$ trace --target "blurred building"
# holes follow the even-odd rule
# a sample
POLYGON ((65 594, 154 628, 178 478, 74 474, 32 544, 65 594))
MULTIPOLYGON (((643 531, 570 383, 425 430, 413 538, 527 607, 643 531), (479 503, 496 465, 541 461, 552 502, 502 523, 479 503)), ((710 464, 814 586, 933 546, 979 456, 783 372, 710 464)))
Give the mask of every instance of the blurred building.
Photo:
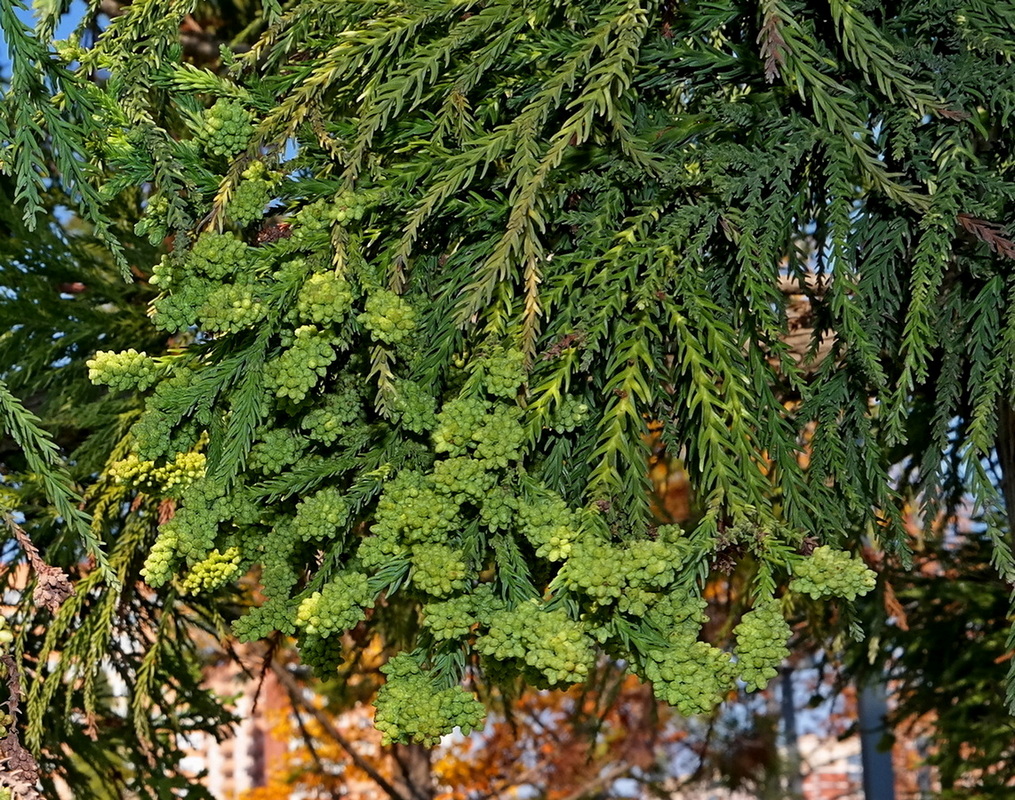
POLYGON ((182 768, 191 775, 200 776, 203 783, 218 800, 237 800, 248 790, 266 784, 273 768, 285 753, 289 745, 273 736, 273 730, 280 716, 289 712, 289 703, 285 692, 272 672, 246 674, 234 664, 224 663, 206 670, 208 686, 222 696, 234 698, 232 708, 240 722, 233 730, 233 735, 220 741, 208 733, 196 732, 187 737, 185 747, 188 753, 181 763, 182 768))

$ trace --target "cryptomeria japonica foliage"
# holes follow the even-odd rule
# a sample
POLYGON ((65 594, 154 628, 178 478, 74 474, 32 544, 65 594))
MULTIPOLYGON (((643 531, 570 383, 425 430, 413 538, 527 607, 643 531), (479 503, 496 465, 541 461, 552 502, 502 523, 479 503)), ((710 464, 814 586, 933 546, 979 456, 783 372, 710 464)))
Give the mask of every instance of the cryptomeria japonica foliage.
MULTIPOLYGON (((138 232, 167 247, 159 264, 129 264, 159 290, 150 321, 169 343, 164 353, 97 352, 89 363, 93 381, 147 398, 107 475, 136 493, 133 513, 162 518, 142 571, 150 587, 211 593, 255 569, 265 600, 233 625, 243 639, 295 634, 305 662, 328 673, 342 656, 341 636, 393 601, 416 604, 421 625, 411 644, 388 663, 376 721, 389 740, 431 743, 453 728, 480 725, 483 709, 462 684, 470 674, 557 687, 582 681, 600 653, 624 661, 684 714, 710 711, 735 685, 764 686, 785 654, 786 614, 798 598, 849 601, 873 588, 873 574, 850 551, 865 540, 902 552, 901 499, 911 492, 934 514, 960 481, 988 508, 997 505, 989 468, 1015 365, 1015 247, 1004 227, 1014 208, 1015 6, 1005 3, 583 2, 270 2, 213 71, 186 62, 177 38, 191 3, 137 0, 86 47, 75 37, 47 56, 48 15, 34 39, 0 2, 15 57, 3 156, 32 215, 46 163, 34 132, 45 126, 58 168, 101 234, 104 202, 144 187, 138 232), (751 603, 730 653, 702 639, 702 584, 716 566, 751 574, 751 603), (647 465, 650 422, 670 452, 682 454, 697 498, 695 515, 678 526, 651 517, 647 465), (795 351, 787 342, 787 292, 809 296, 811 347, 795 351)), ((991 525, 998 566, 1012 574, 1011 550, 991 525)))

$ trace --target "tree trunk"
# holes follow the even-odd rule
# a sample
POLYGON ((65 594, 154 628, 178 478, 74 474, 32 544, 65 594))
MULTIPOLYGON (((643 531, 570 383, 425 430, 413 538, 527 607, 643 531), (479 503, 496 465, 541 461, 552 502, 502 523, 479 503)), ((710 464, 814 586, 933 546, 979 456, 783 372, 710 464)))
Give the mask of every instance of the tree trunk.
POLYGON ((402 797, 412 800, 432 800, 436 792, 431 767, 430 751, 419 744, 394 744, 390 750, 394 767, 392 775, 392 783, 402 797))
POLYGON ((1011 514, 1015 506, 1015 411, 1008 400, 1004 399, 999 403, 998 414, 998 431, 996 444, 1001 471, 1001 487, 1009 529, 1009 539, 1012 538, 1011 514))

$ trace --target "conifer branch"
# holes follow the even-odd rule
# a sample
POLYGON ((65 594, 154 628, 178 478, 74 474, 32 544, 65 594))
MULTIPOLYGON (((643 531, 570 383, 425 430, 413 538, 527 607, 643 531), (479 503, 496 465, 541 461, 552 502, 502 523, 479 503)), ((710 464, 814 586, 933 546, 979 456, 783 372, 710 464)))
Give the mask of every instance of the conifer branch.
POLYGON ((1005 258, 1015 259, 1015 241, 1005 235, 1001 226, 972 216, 961 211, 956 217, 961 227, 986 244, 996 254, 1005 258))
MULTIPOLYGON (((39 766, 35 758, 21 743, 17 729, 12 727, 0 741, 0 785, 8 789, 16 800, 41 800, 42 796, 36 789, 39 776, 39 766)), ((11 655, 5 654, 0 657, 0 668, 7 686, 8 696, 6 703, 8 713, 17 720, 21 694, 21 683, 19 666, 11 655)))
POLYGON ((81 508, 81 497, 74 488, 59 457, 57 448, 50 438, 39 426, 40 420, 25 408, 9 390, 4 382, 0 380, 0 421, 3 429, 7 431, 22 449, 29 467, 40 479, 47 496, 64 522, 79 538, 95 560, 99 571, 111 586, 117 586, 118 579, 112 571, 101 544, 90 528, 90 518, 81 508))
POLYGON ((761 3, 762 15, 762 22, 757 41, 761 45, 760 54, 764 60, 765 70, 765 77, 768 83, 772 83, 781 76, 781 71, 786 63, 786 51, 787 44, 781 33, 781 21, 774 3, 769 0, 765 0, 761 3))

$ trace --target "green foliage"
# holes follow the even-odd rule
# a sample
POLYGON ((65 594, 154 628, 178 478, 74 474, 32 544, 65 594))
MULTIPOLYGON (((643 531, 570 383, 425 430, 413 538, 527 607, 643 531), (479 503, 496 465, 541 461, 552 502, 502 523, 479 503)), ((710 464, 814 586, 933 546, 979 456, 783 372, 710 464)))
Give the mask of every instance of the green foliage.
POLYGON ((217 550, 213 550, 205 559, 193 565, 181 582, 180 588, 181 594, 195 594, 203 592, 212 592, 227 585, 237 577, 241 558, 239 548, 234 546, 227 549, 221 553, 217 550))
POLYGON ((659 592, 674 584, 689 554, 687 543, 679 526, 665 526, 658 530, 654 540, 640 540, 618 545, 601 536, 587 535, 579 539, 569 551, 566 563, 559 576, 563 585, 573 592, 579 592, 591 598, 593 608, 616 605, 617 610, 643 616, 656 599, 659 592))
POLYGON ((86 363, 89 368, 89 378, 94 384, 107 385, 112 389, 121 391, 134 390, 143 392, 152 386, 158 379, 158 369, 154 362, 144 353, 139 353, 132 348, 120 353, 99 351, 86 363))
POLYGON ((443 735, 458 726, 466 735, 481 723, 485 715, 485 707, 461 687, 437 688, 430 677, 408 653, 392 658, 383 669, 388 679, 380 690, 375 704, 377 708, 376 725, 383 734, 383 743, 417 741, 429 746, 437 744, 443 735))
POLYGON ((791 590, 808 595, 813 599, 832 596, 852 600, 871 591, 876 586, 876 575, 858 557, 851 557, 848 553, 834 550, 825 545, 815 549, 809 558, 802 561, 796 566, 793 580, 790 584, 791 590))
POLYGON ((571 619, 564 609, 548 609, 533 599, 510 608, 497 608, 489 613, 484 623, 488 630, 476 643, 478 651, 499 661, 510 663, 514 660, 531 669, 537 683, 552 685, 579 683, 587 677, 594 663, 593 642, 580 624, 571 619))
POLYGON ((5 432, 9 434, 21 450, 27 467, 41 484, 46 497, 66 523, 89 549, 102 569, 104 576, 115 584, 116 578, 112 573, 100 544, 92 532, 89 517, 80 510, 80 500, 59 458, 57 447, 39 426, 39 419, 29 411, 12 395, 4 382, 0 379, 0 418, 5 432))
POLYGON ((691 715, 705 713, 716 706, 734 686, 735 670, 728 653, 697 639, 698 628, 706 618, 703 612, 706 603, 685 590, 678 590, 663 597, 650 612, 649 618, 662 634, 660 646, 647 648, 643 657, 645 676, 652 681, 656 694, 684 714, 691 715))
MULTIPOLYGON (((176 337, 123 456, 110 471, 173 506, 145 567, 153 583, 168 582, 235 551, 243 566, 259 566, 266 603, 235 624, 246 639, 299 628, 317 666, 334 661, 332 639, 378 604, 456 602, 394 660, 377 720, 388 739, 432 741, 455 724, 476 725, 475 706, 460 690, 422 691, 434 678, 453 684, 484 663, 548 685, 583 681, 599 652, 625 660, 683 713, 709 712, 741 678, 756 688, 770 675, 786 627, 770 599, 787 591, 851 600, 873 588, 872 574, 850 552, 866 537, 893 553, 907 549, 895 464, 924 465, 909 476, 931 515, 947 502, 940 486, 968 474, 978 503, 992 504, 995 492, 983 466, 998 435, 996 405, 1015 391, 1015 315, 1002 312, 1012 286, 1013 241, 1001 226, 1015 203, 1011 130, 1015 13, 1006 5, 957 19, 951 2, 901 2, 885 13, 839 0, 821 8, 793 2, 640 3, 636 0, 400 4, 303 3, 278 13, 244 56, 230 56, 216 74, 183 63, 174 36, 185 9, 155 1, 131 6, 72 67, 22 30, 12 42, 30 57, 14 77, 37 88, 13 112, 27 118, 47 85, 80 100, 81 126, 53 135, 55 148, 108 171, 65 167, 78 196, 98 215, 91 179, 111 198, 151 185, 141 232, 172 232, 175 246, 154 269, 153 323, 176 337), (738 661, 700 636, 699 593, 711 570, 740 558, 763 605, 744 617, 738 661), (684 527, 656 528, 647 471, 652 422, 661 424, 660 445, 683 457, 698 503, 684 527), (807 296, 813 335, 805 353, 787 345, 789 292, 807 296), (206 452, 203 474, 191 463, 179 457, 206 452), (88 79, 97 67, 112 76, 101 88, 88 79), (451 658, 435 640, 460 647, 451 658)), ((39 159, 15 141, 18 192, 32 205, 39 159)), ((996 563, 1015 575, 1010 549, 994 534, 996 563)))
POLYGON ((1005 793, 1013 778, 1011 743, 1015 722, 1004 706, 1005 678, 1010 626, 1009 607, 1010 585, 998 575, 990 560, 990 542, 977 532, 962 532, 949 524, 938 538, 928 539, 914 555, 917 570, 904 567, 894 559, 883 564, 881 588, 858 608, 870 631, 870 640, 853 646, 849 652, 849 674, 858 681, 890 680, 894 689, 890 724, 899 731, 931 714, 935 723, 926 729, 928 760, 941 782, 940 796, 949 800, 982 800, 1005 793), (892 609, 886 618, 884 605, 892 609))
POLYGON ((252 116, 239 102, 223 99, 219 99, 203 114, 200 125, 195 132, 195 140, 205 153, 211 156, 226 157, 234 156, 244 149, 253 134, 252 116))
POLYGON ((450 599, 426 604, 423 608, 424 623, 436 640, 457 639, 462 638, 468 635, 473 626, 478 620, 476 606, 476 599, 470 595, 461 595, 450 599))
POLYGON ((0 25, 11 54, 11 76, 0 121, 0 170, 15 179, 14 201, 22 206, 26 225, 32 231, 46 204, 43 195, 46 180, 51 177, 51 163, 63 186, 110 250, 124 274, 128 275, 124 251, 114 234, 112 223, 103 210, 103 196, 97 185, 99 172, 94 161, 85 157, 84 137, 102 118, 101 99, 68 68, 63 58, 53 59, 48 40, 55 22, 33 33, 17 12, 27 10, 21 0, 4 0, 0 5, 0 25), (53 94, 59 94, 64 102, 52 102, 53 94))
POLYGON ((301 288, 297 302, 297 311, 306 322, 319 325, 330 325, 345 318, 351 306, 353 298, 349 283, 333 273, 313 274, 301 288))
POLYGON ((399 296, 385 289, 380 289, 371 293, 366 300, 364 312, 357 317, 357 321, 368 331, 375 340, 388 344, 398 344, 405 341, 415 326, 413 310, 399 296))
POLYGON ((272 199, 279 175, 269 172, 264 162, 256 161, 241 173, 241 180, 229 200, 227 210, 230 219, 240 225, 245 225, 262 219, 266 208, 272 199))
POLYGON ((367 576, 361 573, 352 572, 341 574, 326 584, 321 592, 315 592, 301 602, 297 611, 296 626, 305 629, 307 633, 325 638, 344 631, 356 625, 364 617, 364 606, 372 605, 373 598, 370 590, 367 576))
MULTIPOLYGON (((8 606, 4 616, 15 636, 10 649, 21 684, 20 709, 13 728, 38 762, 42 793, 49 797, 70 784, 81 797, 114 798, 133 792, 142 797, 167 798, 184 789, 197 798, 207 794, 198 786, 187 787, 179 771, 178 733, 187 730, 215 730, 232 722, 219 699, 201 686, 196 630, 205 638, 221 624, 216 612, 196 600, 185 615, 179 612, 174 592, 159 597, 137 590, 140 566, 155 537, 160 504, 145 500, 128 513, 132 497, 111 476, 97 477, 105 464, 127 459, 124 437, 143 406, 134 391, 108 393, 89 384, 87 360, 100 349, 115 354, 134 348, 161 355, 164 345, 143 312, 152 292, 144 282, 126 284, 92 226, 61 213, 30 232, 14 214, 7 182, 0 181, 1 204, 0 315, 10 323, 0 335, 0 378, 9 393, 3 410, 0 454, 4 475, 0 504, 5 522, 17 515, 26 536, 52 570, 64 570, 75 583, 75 592, 58 607, 43 607, 33 596, 48 576, 25 572, 23 561, 39 566, 7 525, 3 528, 8 606)), ((173 486, 195 470, 194 453, 185 452, 160 464, 158 475, 136 473, 152 486, 173 486)), ((149 263, 157 255, 130 233, 130 222, 115 226, 123 250, 139 263, 149 263)), ((67 199, 55 185, 42 197, 47 206, 66 205, 67 199)), ((138 211, 127 199, 112 209, 119 220, 138 211)), ((146 372, 152 363, 130 356, 128 360, 146 372)), ((106 365, 124 366, 113 356, 106 365)))
POLYGON ((746 684, 749 691, 766 686, 778 673, 778 668, 790 653, 787 644, 792 633, 789 625, 784 618, 778 601, 770 601, 756 606, 744 615, 743 620, 735 627, 737 667, 740 677, 746 684))
POLYGON ((306 497, 297 507, 293 523, 294 532, 303 540, 332 538, 345 529, 349 515, 349 506, 340 492, 333 488, 326 488, 306 497))

